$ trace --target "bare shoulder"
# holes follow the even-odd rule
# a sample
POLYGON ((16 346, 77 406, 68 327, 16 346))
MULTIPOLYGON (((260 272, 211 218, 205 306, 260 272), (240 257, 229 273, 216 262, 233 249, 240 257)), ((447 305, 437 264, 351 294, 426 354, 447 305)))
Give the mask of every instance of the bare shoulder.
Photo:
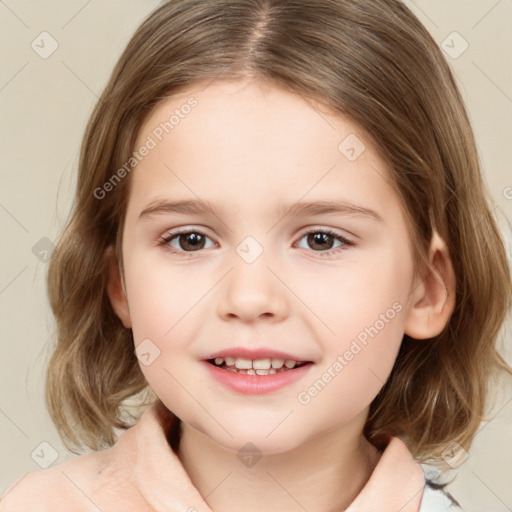
POLYGON ((106 476, 112 469, 109 464, 110 453, 108 449, 98 452, 79 456, 50 468, 25 474, 13 482, 0 500, 0 512, 18 512, 22 510, 26 512, 56 512, 74 510, 84 512, 91 510, 97 512, 97 508, 88 496, 93 495, 94 489, 98 484, 98 476, 106 476))

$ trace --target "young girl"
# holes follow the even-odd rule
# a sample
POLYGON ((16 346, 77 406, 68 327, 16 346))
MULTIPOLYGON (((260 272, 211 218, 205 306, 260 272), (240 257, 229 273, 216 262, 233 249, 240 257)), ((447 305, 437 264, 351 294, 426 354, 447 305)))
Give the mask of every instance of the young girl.
POLYGON ((74 210, 51 261, 48 278, 49 296, 58 326, 58 342, 48 370, 47 402, 54 421, 69 448, 89 446, 94 452, 16 480, 2 498, 2 512, 68 511, 179 512, 338 511, 421 512, 459 510, 457 502, 425 477, 420 462, 432 461, 444 469, 468 449, 484 415, 490 378, 506 364, 497 351, 500 329, 510 305, 511 283, 504 245, 488 204, 471 125, 448 64, 430 34, 404 5, 394 0, 172 0, 159 7, 138 29, 117 64, 88 125, 83 142, 74 210), (141 415, 128 413, 133 404, 147 406, 141 415))

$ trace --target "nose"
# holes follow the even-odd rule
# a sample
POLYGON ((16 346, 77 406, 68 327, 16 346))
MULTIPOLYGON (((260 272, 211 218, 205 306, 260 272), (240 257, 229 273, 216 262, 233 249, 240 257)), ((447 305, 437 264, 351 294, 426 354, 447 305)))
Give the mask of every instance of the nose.
POLYGON ((279 277, 279 272, 267 266, 267 262, 263 255, 253 262, 248 263, 235 254, 231 271, 226 276, 221 284, 220 297, 217 307, 217 314, 224 320, 238 319, 244 322, 253 322, 263 319, 273 322, 280 322, 286 317, 289 307, 287 289, 279 277))

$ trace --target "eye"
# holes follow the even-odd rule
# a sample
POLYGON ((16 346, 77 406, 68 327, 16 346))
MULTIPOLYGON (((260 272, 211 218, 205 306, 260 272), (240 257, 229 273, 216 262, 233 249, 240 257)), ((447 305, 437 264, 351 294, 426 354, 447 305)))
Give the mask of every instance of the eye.
MULTIPOLYGON (((167 233, 159 239, 159 245, 163 246, 171 252, 180 256, 192 256, 192 253, 205 249, 206 240, 212 240, 202 232, 197 230, 184 230, 167 233)), ((306 232, 302 234, 300 241, 305 239, 307 244, 313 247, 313 252, 317 252, 321 256, 326 256, 346 250, 348 246, 352 246, 355 244, 334 231, 327 229, 318 229, 318 228, 306 232), (340 244, 333 248, 336 241, 340 244)), ((213 246, 217 245, 213 242, 213 246)))
POLYGON ((161 237, 159 244, 167 247, 172 253, 176 253, 183 257, 187 253, 195 252, 205 248, 205 241, 210 238, 200 231, 194 230, 187 231, 171 232, 161 237))
POLYGON ((335 232, 328 229, 314 229, 302 234, 301 240, 305 239, 307 244, 308 244, 312 247, 316 247, 320 249, 313 252, 319 252, 321 256, 334 254, 347 249, 348 246, 354 245, 352 242, 335 232), (333 249, 333 244, 337 241, 341 243, 333 249))

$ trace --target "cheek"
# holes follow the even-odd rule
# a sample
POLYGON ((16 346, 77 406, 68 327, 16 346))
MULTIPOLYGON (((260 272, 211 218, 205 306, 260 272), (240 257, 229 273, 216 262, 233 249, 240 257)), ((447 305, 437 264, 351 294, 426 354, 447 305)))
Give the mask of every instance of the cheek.
MULTIPOLYGON (((215 284, 215 276, 208 278, 212 271, 203 270, 192 271, 183 265, 171 264, 163 258, 153 258, 152 262, 132 253, 132 263, 138 263, 131 267, 127 264, 126 284, 128 293, 133 335, 137 353, 151 353, 151 363, 145 366, 144 359, 139 355, 140 366, 150 386, 162 398, 167 397, 171 391, 172 400, 165 405, 179 408, 181 401, 187 402, 187 395, 181 393, 178 382, 187 382, 187 389, 191 388, 189 364, 202 355, 194 345, 194 340, 201 337, 202 326, 211 310, 205 308, 208 290, 215 284)), ((200 386, 199 382, 192 381, 193 387, 200 386)))
POLYGON ((321 340, 325 340, 327 345, 336 350, 341 349, 353 339, 359 336, 364 343, 366 329, 375 326, 379 333, 385 331, 387 339, 400 338, 403 331, 405 309, 412 269, 409 261, 404 257, 399 257, 393 248, 385 249, 376 254, 366 253, 341 263, 337 266, 324 267, 314 273, 306 269, 294 276, 287 276, 290 287, 301 300, 302 306, 291 297, 292 302, 303 312, 306 306, 313 314, 304 315, 311 319, 311 326, 319 335, 321 340))
POLYGON ((412 267, 409 261, 391 248, 380 252, 378 257, 360 261, 350 266, 340 267, 338 271, 315 275, 306 286, 303 279, 297 293, 320 319, 311 317, 311 329, 318 333, 323 350, 323 357, 320 364, 321 384, 329 382, 330 392, 323 394, 322 401, 335 400, 342 397, 346 403, 369 403, 385 382, 392 369, 403 338, 407 297, 412 267))
POLYGON ((190 368, 188 364, 193 358, 191 343, 205 318, 203 305, 200 299, 208 290, 205 280, 200 278, 204 273, 187 271, 177 265, 172 268, 170 264, 160 261, 145 261, 134 254, 132 262, 137 261, 137 265, 132 267, 127 263, 126 283, 132 322, 133 337, 138 354, 140 367, 149 385, 171 410, 181 411, 190 406, 190 397, 178 383, 186 383, 186 389, 195 394, 199 392, 195 388, 201 384, 190 380, 190 368), (146 361, 140 354, 150 353, 146 361))
POLYGON ((214 282, 208 284, 210 280, 206 272, 200 270, 194 271, 184 265, 167 261, 164 254, 150 258, 138 257, 134 254, 132 260, 132 265, 127 267, 126 283, 135 342, 150 336, 162 339, 170 337, 173 332, 184 323, 190 322, 198 313, 201 298, 205 295, 214 282))
POLYGON ((298 403, 304 406, 309 415, 319 415, 328 409, 332 415, 328 423, 334 425, 348 421, 365 407, 369 405, 384 385, 392 370, 403 338, 404 308, 400 301, 389 302, 397 296, 390 294, 389 301, 384 297, 367 297, 363 295, 339 306, 333 314, 333 325, 336 335, 327 335, 323 337, 323 356, 318 369, 309 381, 304 384, 296 398, 298 403))

